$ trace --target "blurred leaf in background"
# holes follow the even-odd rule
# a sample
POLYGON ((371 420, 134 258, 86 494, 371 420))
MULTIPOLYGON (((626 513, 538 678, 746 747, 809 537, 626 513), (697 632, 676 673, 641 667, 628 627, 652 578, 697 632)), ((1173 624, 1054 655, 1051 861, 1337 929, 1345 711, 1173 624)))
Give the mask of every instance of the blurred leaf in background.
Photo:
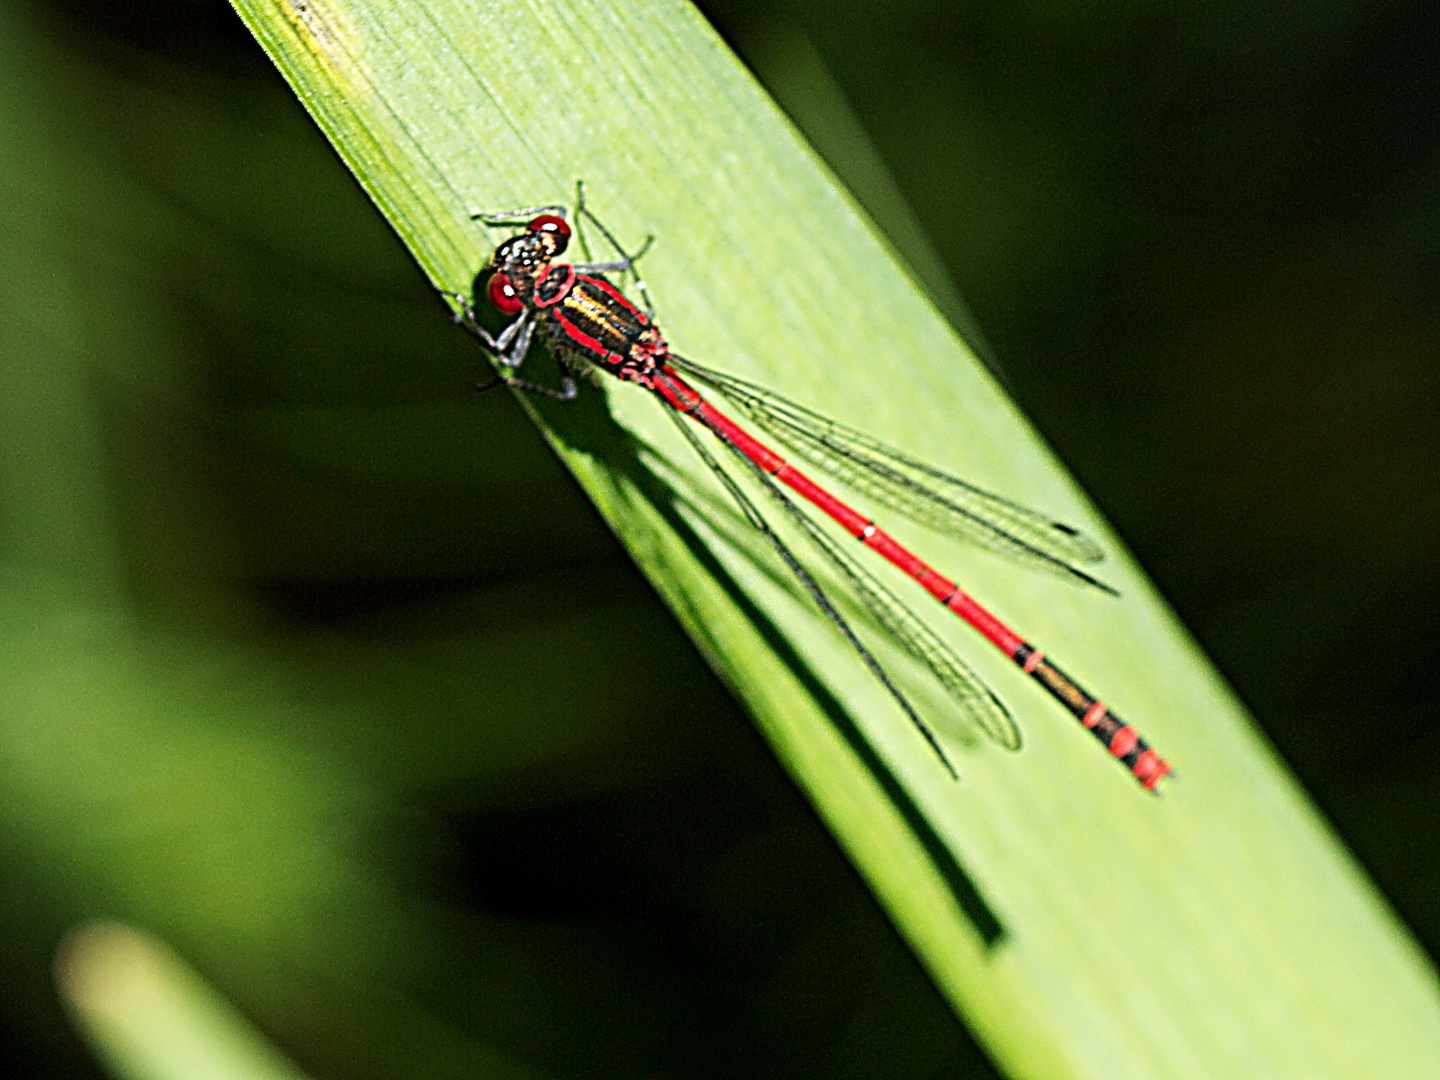
MULTIPOLYGON (((511 400, 470 393, 480 360, 228 7, 208 0, 115 4, 34 1, 0 11, 0 284, 0 867, 0 954, 7 1063, 38 1077, 93 1074, 49 986, 49 959, 64 930, 85 917, 118 916, 164 934, 316 1076, 797 1073, 985 1076, 987 1067, 739 713, 667 617, 511 400)), ((950 318, 968 332, 964 295, 1014 394, 1118 527, 1431 951, 1439 944, 1434 636, 1440 576, 1432 551, 1438 518, 1440 15, 1426 5, 1205 6, 712 0, 702 5, 879 220, 950 318)))
POLYGON ((85 923, 67 935, 56 954, 55 983, 81 1033, 111 1070, 130 1080, 306 1080, 244 1015, 207 984, 183 958, 155 938, 115 922, 85 923))

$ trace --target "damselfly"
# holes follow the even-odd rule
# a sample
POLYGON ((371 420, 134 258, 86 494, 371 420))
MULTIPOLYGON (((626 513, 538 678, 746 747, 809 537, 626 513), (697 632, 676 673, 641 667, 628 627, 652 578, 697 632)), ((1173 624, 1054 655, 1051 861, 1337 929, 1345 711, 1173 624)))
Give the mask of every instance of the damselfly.
POLYGON ((620 257, 607 262, 561 262, 571 238, 571 215, 562 205, 474 215, 488 226, 522 227, 522 231, 498 245, 474 288, 508 324, 494 334, 481 325, 468 296, 448 292, 459 308, 456 318, 499 360, 498 375, 479 389, 503 385, 565 401, 577 397, 577 375, 600 371, 652 392, 689 443, 861 661, 884 687, 952 775, 956 772, 936 735, 735 477, 722 466, 696 429, 705 428, 769 497, 777 511, 797 527, 884 629, 936 676, 962 715, 994 742, 1012 751, 1020 748, 1020 732, 1006 706, 946 643, 782 490, 782 484, 838 523, 845 532, 905 572, 1044 687, 1152 792, 1172 768, 1128 725, 957 585, 742 428, 694 387, 694 382, 721 394, 752 423, 809 463, 825 470, 877 502, 938 528, 962 534, 1009 556, 1108 592, 1115 591, 1082 568, 1104 557, 1097 545, 1076 530, 956 478, 905 453, 746 380, 710 369, 672 352, 655 323, 647 290, 634 267, 649 245, 630 256, 585 206, 581 187, 573 220, 593 223, 620 257), (559 389, 516 378, 537 330, 543 333, 561 370, 559 389), (631 302, 605 275, 630 275, 646 309, 631 302))

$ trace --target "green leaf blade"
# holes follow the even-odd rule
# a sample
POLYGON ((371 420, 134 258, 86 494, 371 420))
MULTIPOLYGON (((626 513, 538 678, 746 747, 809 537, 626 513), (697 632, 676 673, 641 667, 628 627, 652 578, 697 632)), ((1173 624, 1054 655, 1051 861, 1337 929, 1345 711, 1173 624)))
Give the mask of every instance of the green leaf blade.
MULTIPOLYGON (((433 0, 404 7, 236 1, 242 15, 436 286, 465 290, 496 239, 468 219, 471 212, 569 200, 576 178, 587 180, 596 211, 627 242, 658 235, 644 268, 675 350, 760 381, 967 478, 1083 527, 1104 542, 1120 601, 1093 595, 887 518, 884 525, 934 559, 1140 729, 1177 766, 1181 778, 1161 801, 1148 798, 1065 714, 966 629, 901 588, 1016 711, 1028 741, 1019 757, 954 741, 964 780, 953 784, 890 701, 744 528, 652 399, 629 386, 586 387, 587 400, 571 408, 527 402, 542 429, 705 654, 741 698, 946 994, 1011 1076, 1431 1076, 1440 1058, 1440 996, 1432 968, 1308 803, 1218 676, 1046 449, 801 141, 693 10, 678 3, 464 4, 433 0), (968 886, 1002 930, 988 935, 963 896, 968 886)), ((929 716, 944 711, 936 690, 881 642, 879 653, 929 716)))

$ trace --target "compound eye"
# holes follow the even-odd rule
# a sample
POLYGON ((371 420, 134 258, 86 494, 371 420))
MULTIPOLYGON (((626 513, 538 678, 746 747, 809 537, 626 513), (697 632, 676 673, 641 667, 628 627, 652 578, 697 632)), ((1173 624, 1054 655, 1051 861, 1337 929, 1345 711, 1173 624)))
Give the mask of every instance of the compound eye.
POLYGON ((491 304, 497 311, 506 316, 513 316, 518 314, 525 308, 508 275, 503 272, 497 272, 491 276, 487 288, 488 297, 491 304))
POLYGON ((529 222, 528 229, 531 233, 542 233, 550 235, 553 239, 555 256, 561 253, 566 249, 571 235, 571 230, 567 222, 559 216, 550 214, 545 214, 536 217, 529 222))

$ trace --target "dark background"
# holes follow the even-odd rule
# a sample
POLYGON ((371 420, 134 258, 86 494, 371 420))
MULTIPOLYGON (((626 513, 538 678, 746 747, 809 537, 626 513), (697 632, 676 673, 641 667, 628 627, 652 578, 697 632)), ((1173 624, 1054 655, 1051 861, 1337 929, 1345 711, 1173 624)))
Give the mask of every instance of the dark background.
MULTIPOLYGON (((565 971, 576 940, 604 942, 604 956, 556 990, 553 1012, 500 1014, 453 957, 418 957, 405 981, 444 1021, 547 1073, 985 1075, 987 1068, 744 719, 686 645, 510 399, 466 397, 480 362, 226 4, 203 1, 118 3, 17 3, 5 31, 38 127, 8 124, 12 227, 32 198, 54 211, 54 234, 11 227, 7 245, 46 244, 76 284, 75 324, 92 344, 89 396, 103 446, 114 555, 133 611, 173 633, 244 631, 273 641, 420 636, 474 604, 489 631, 522 643, 537 614, 601 612, 607 633, 518 647, 505 703, 517 715, 565 716, 564 693, 613 698, 639 732, 665 732, 673 752, 630 774, 623 742, 605 759, 530 765, 462 784, 395 779, 410 817, 377 842, 374 858, 428 904, 554 931, 548 962, 565 971), (455 476, 404 481, 377 435, 375 473, 325 474, 236 434, 235 418, 283 409, 397 410, 440 402, 476 410, 487 460, 455 476), (142 293, 174 331, 168 353, 129 341, 122 326, 142 293), (127 348, 185 384, 158 406, 127 348), (696 899, 691 885, 720 865, 743 868, 731 894, 696 899), (47 140, 67 168, 24 180, 29 140, 47 140), (627 667, 613 656, 617 631, 658 664, 627 667)), ((1440 407, 1440 10, 1432 4, 1041 5, 847 0, 714 3, 701 6, 846 176, 900 195, 966 302, 1011 393, 1098 503, 1431 955, 1440 946, 1435 699, 1440 407)), ((94 1067, 64 1026, 44 968, 60 931, 89 912, 82 900, 56 904, 42 858, 13 857, 4 879, 4 1053, 31 1076, 89 1075, 94 1067)), ((255 1013, 304 1066, 321 1076, 399 1076, 406 1070, 349 1045, 325 1017, 270 1007, 253 974, 212 961, 206 972, 255 1013)), ((417 737, 427 720, 412 711, 394 725, 395 746, 417 737)))

